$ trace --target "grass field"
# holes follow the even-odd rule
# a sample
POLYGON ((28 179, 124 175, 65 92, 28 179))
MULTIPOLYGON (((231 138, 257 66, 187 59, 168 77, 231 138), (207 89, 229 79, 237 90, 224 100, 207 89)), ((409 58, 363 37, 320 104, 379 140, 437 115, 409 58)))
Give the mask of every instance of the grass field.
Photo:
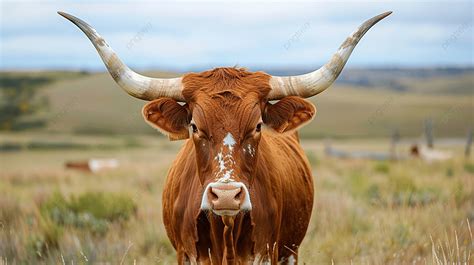
MULTIPOLYGON (((182 142, 168 142, 160 137, 146 136, 134 137, 135 147, 122 145, 130 138, 103 136, 74 137, 61 135, 56 138, 79 142, 85 142, 117 147, 112 149, 22 151, 1 154, 0 196, 0 255, 6 264, 136 264, 175 264, 175 253, 166 236, 161 217, 161 194, 167 170, 182 142), (118 169, 93 174, 64 169, 64 161, 86 159, 91 157, 116 158, 122 163, 118 169), (110 209, 119 209, 125 216, 116 216, 103 209, 101 205, 110 209), (84 198, 98 195, 106 198, 95 198, 93 203, 84 202, 84 198)), ((360 160, 341 160, 323 156, 323 141, 306 140, 302 143, 312 163, 315 180, 316 196, 310 227, 300 250, 301 260, 307 264, 415 264, 440 264, 473 261, 474 245, 472 230, 474 223, 474 160, 464 160, 461 147, 454 147, 455 159, 430 165, 418 160, 394 162, 380 162, 360 160)), ((367 149, 382 151, 388 147, 385 140, 344 140, 337 143, 337 147, 349 150, 367 149)), ((48 135, 1 134, 2 139, 10 139, 18 142, 48 140, 48 135)))
MULTIPOLYGON (((300 250, 300 264, 472 264, 474 260, 474 158, 463 158, 463 145, 468 129, 473 126, 474 116, 473 78, 472 71, 451 76, 400 77, 397 81, 400 91, 384 85, 384 77, 393 73, 380 73, 373 86, 363 87, 345 82, 338 83, 328 91, 312 100, 318 109, 316 119, 301 130, 302 142, 313 168, 316 194, 311 223, 300 250), (429 164, 417 159, 389 162, 362 160, 344 160, 328 157, 323 152, 325 140, 330 138, 334 147, 346 150, 370 150, 384 152, 389 151, 389 135, 397 129, 402 137, 401 152, 408 153, 409 144, 421 140, 425 119, 433 120, 436 147, 454 153, 453 159, 429 164), (458 138, 457 145, 443 145, 438 137, 458 138)), ((44 84, 39 88, 42 96, 47 97, 50 107, 36 114, 47 121, 46 127, 20 132, 0 132, 0 265, 7 264, 175 264, 175 253, 165 233, 161 213, 161 196, 167 170, 183 142, 170 142, 145 124, 139 113, 145 102, 126 96, 106 73, 91 73, 38 72, 34 73, 0 73, 2 80, 19 81, 26 76, 44 84), (90 158, 117 158, 120 162, 119 168, 94 174, 63 168, 66 161, 84 160, 90 158)), ((175 76, 170 73, 153 72, 152 76, 175 76)))

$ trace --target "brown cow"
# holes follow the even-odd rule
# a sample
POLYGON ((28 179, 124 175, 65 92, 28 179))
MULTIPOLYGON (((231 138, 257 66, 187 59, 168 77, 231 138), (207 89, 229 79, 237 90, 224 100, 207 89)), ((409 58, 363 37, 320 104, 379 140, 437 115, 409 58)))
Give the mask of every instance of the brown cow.
POLYGON ((348 37, 328 63, 316 71, 299 76, 277 77, 261 72, 250 72, 243 69, 229 68, 219 68, 198 74, 192 73, 179 78, 166 79, 150 78, 137 74, 124 65, 102 37, 90 26, 76 17, 60 12, 65 17, 78 26, 91 40, 115 81, 127 92, 135 97, 151 101, 143 107, 143 115, 148 123, 174 140, 188 138, 169 171, 163 195, 163 219, 169 237, 176 251, 179 264, 191 263, 214 264, 282 263, 293 264, 297 262, 299 246, 303 239, 310 219, 313 203, 313 182, 309 163, 300 145, 296 130, 313 118, 316 110, 312 104, 304 99, 315 95, 327 89, 339 75, 355 46, 371 26, 390 14, 384 13, 367 21, 348 37), (274 104, 271 100, 280 100, 274 104))

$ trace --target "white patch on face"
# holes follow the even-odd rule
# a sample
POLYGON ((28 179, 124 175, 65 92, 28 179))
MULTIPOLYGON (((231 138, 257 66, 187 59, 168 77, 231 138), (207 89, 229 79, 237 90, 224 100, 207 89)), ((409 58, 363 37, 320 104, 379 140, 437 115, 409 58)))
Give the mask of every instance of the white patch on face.
POLYGON ((233 171, 235 171, 231 168, 235 163, 232 155, 233 151, 233 148, 236 143, 231 133, 227 133, 223 141, 223 146, 220 152, 216 155, 215 159, 218 163, 218 171, 216 174, 217 182, 228 182, 233 181, 232 176, 233 171), (224 147, 227 147, 227 150, 224 150, 224 147))
POLYGON ((215 176, 220 178, 216 180, 219 182, 226 182, 233 181, 231 177, 232 177, 233 170, 232 168, 228 168, 227 165, 231 165, 235 163, 232 158, 232 152, 228 153, 230 154, 223 155, 222 150, 219 152, 215 158, 218 162, 218 171, 215 176))
POLYGON ((225 182, 223 183, 229 182, 234 180, 231 179, 231 175, 233 171, 233 169, 230 170, 225 172, 223 176, 216 181, 219 182, 225 182))
POLYGON ((255 149, 250 145, 252 144, 248 144, 247 146, 247 150, 249 154, 253 157, 255 156, 255 149))
POLYGON ((233 137, 231 133, 227 133, 227 135, 225 137, 223 141, 223 145, 226 146, 228 146, 229 149, 232 150, 234 145, 236 144, 236 142, 233 137))
POLYGON ((231 133, 227 133, 227 134, 223 140, 223 145, 221 148, 219 153, 214 158, 217 162, 217 167, 216 178, 215 182, 208 184, 204 190, 201 202, 201 210, 212 210, 212 207, 208 201, 207 195, 210 188, 221 185, 221 183, 226 183, 232 185, 237 188, 242 188, 246 195, 243 201, 240 206, 240 209, 231 213, 220 211, 213 212, 218 215, 234 215, 241 211, 250 211, 252 207, 250 199, 250 194, 246 186, 241 182, 237 182, 232 178, 234 171, 233 166, 235 166, 235 161, 233 157, 233 148, 236 142, 231 133))
POLYGON ((223 172, 226 169, 225 164, 224 157, 222 153, 223 152, 219 152, 215 159, 218 161, 219 171, 219 173, 223 172))

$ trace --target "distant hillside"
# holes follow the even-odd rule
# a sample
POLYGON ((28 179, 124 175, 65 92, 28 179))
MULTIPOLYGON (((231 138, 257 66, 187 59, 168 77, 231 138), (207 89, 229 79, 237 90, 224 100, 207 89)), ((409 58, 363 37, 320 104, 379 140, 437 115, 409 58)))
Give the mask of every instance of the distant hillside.
MULTIPOLYGON (((474 93, 474 68, 391 68, 369 69, 357 69, 344 69, 337 81, 337 84, 344 85, 350 85, 356 88, 370 88, 379 89, 381 88, 398 91, 404 91, 425 93, 460 94, 470 94, 474 93)), ((275 75, 293 75, 307 73, 313 69, 291 69, 287 70, 281 69, 276 69, 268 72, 275 75)))
MULTIPOLYGON (((318 112, 314 120, 301 131, 302 137, 382 137, 389 136, 395 128, 404 136, 416 137, 422 134, 423 121, 429 118, 433 120, 436 136, 451 137, 463 137, 474 122, 473 87, 472 70, 420 70, 418 76, 410 70, 393 70, 393 77, 388 70, 378 70, 348 69, 330 90, 310 100, 316 104, 318 112), (396 89, 384 83, 392 79, 399 84, 407 87, 407 89, 396 89), (357 80, 356 76, 369 78, 368 85, 363 85, 352 80, 357 80)), ((83 74, 50 72, 44 73, 12 73, 16 76, 44 76, 55 79, 40 89, 50 101, 50 109, 42 114, 47 121, 47 127, 41 130, 48 132, 66 132, 78 134, 159 134, 143 122, 140 112, 145 102, 131 97, 121 90, 107 73, 93 73, 83 74)), ((176 76, 176 73, 148 72, 149 76, 164 77, 176 76)), ((0 77, 8 74, 3 72, 0 77)))

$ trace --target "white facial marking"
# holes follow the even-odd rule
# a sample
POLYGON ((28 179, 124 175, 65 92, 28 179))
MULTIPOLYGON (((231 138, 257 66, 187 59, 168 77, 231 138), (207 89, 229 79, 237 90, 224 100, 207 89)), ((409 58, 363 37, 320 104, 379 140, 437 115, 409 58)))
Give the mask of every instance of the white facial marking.
POLYGON ((233 149, 236 142, 234 138, 231 133, 227 133, 227 134, 223 140, 223 144, 221 148, 219 153, 214 158, 217 162, 216 181, 208 184, 204 190, 201 202, 201 210, 212 210, 212 205, 208 201, 207 195, 210 188, 216 187, 225 183, 229 184, 237 188, 243 189, 245 193, 245 197, 241 203, 239 210, 234 211, 230 211, 225 210, 221 211, 212 211, 218 215, 236 215, 240 211, 250 211, 252 207, 250 199, 250 194, 246 186, 241 182, 237 182, 232 178, 234 170, 233 167, 236 163, 233 157, 233 149))
POLYGON ((232 166, 235 165, 235 162, 232 155, 233 151, 233 148, 236 143, 231 133, 227 133, 223 141, 223 145, 220 152, 216 155, 215 159, 218 163, 218 171, 216 174, 217 182, 226 182, 233 181, 232 176, 233 171, 232 166), (228 149, 224 149, 225 146, 228 149))
POLYGON ((247 146, 247 150, 249 154, 253 157, 254 157, 255 153, 255 149, 250 145, 252 144, 248 144, 247 146))
POLYGON ((219 152, 217 156, 216 157, 217 162, 218 160, 219 172, 219 173, 223 172, 226 168, 225 166, 225 162, 223 158, 224 158, 222 152, 219 152))
POLYGON ((232 150, 234 145, 236 144, 236 143, 231 133, 227 133, 227 134, 224 139, 223 142, 224 146, 228 146, 229 149, 232 150))
POLYGON ((222 177, 217 180, 219 182, 227 182, 232 181, 231 176, 231 175, 233 171, 233 169, 230 170, 225 172, 225 173, 222 177))

